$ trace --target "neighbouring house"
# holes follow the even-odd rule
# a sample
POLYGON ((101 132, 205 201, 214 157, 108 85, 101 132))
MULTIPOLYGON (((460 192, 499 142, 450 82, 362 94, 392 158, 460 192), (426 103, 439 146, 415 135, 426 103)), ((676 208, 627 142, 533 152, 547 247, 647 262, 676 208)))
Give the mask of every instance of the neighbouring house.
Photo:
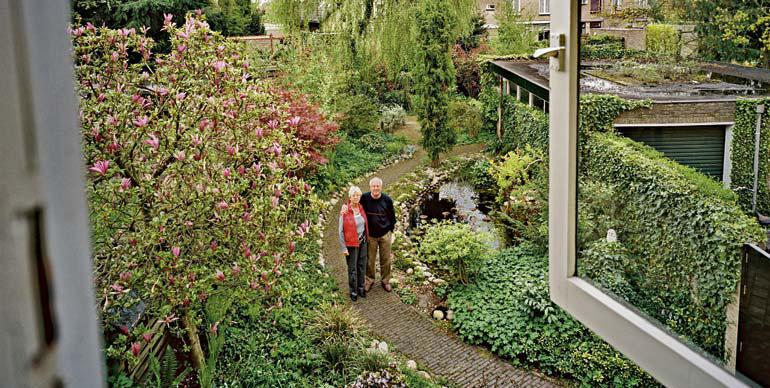
MULTIPOLYGON (((677 162, 692 167, 729 185, 731 168, 730 153, 733 126, 735 122, 735 101, 740 96, 748 95, 753 96, 768 95, 770 83, 770 71, 727 64, 705 63, 700 66, 710 78, 708 82, 671 83, 660 85, 622 83, 598 76, 590 70, 603 66, 599 63, 583 61, 581 65, 580 93, 612 94, 628 99, 651 99, 652 109, 636 110, 622 113, 614 122, 614 126, 620 134, 651 146, 677 162)), ((489 70, 497 75, 500 95, 515 95, 517 100, 544 111, 549 112, 549 79, 548 64, 542 61, 524 60, 509 61, 499 60, 488 63, 489 70)))
MULTIPOLYGON (((527 24, 535 26, 542 31, 541 39, 545 39, 550 28, 551 0, 477 0, 478 9, 484 16, 487 28, 493 35, 498 26, 495 14, 504 1, 511 1, 514 8, 518 10, 527 24)), ((581 0, 581 30, 583 34, 590 34, 592 30, 603 28, 607 21, 607 16, 624 9, 649 6, 647 0, 581 0)))

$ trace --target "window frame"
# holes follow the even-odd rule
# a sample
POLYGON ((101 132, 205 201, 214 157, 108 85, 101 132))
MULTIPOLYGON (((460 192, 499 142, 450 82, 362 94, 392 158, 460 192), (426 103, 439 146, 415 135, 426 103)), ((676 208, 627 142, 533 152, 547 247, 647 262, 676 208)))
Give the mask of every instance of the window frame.
POLYGON ((489 12, 495 12, 496 10, 496 4, 492 4, 490 3, 491 4, 486 4, 484 11, 489 12))
POLYGON ((550 94, 549 135, 549 283, 551 300, 666 386, 679 387, 749 387, 749 384, 666 331, 644 316, 577 275, 576 257, 577 205, 577 144, 579 83, 578 76, 578 52, 580 3, 572 0, 553 0, 553 11, 551 15, 551 46, 559 46, 559 35, 565 35, 565 49, 561 54, 565 71, 558 71, 558 58, 551 58, 550 90, 563 92, 550 94))
POLYGON ((540 0, 538 1, 539 5, 538 10, 539 15, 551 15, 551 0, 540 0), (543 6, 547 3, 547 7, 543 6))

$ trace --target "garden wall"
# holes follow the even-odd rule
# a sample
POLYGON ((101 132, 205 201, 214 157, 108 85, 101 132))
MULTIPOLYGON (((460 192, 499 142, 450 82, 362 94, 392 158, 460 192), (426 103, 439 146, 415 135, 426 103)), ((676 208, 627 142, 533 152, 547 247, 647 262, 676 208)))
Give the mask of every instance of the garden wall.
POLYGON ((751 211, 753 180, 753 167, 755 140, 756 116, 756 105, 765 104, 766 110, 763 116, 761 127, 759 177, 758 184, 757 211, 763 214, 770 214, 770 182, 768 174, 770 166, 770 121, 769 115, 770 107, 770 98, 762 99, 740 99, 735 104, 735 124, 733 128, 733 136, 731 154, 732 163, 731 178, 731 186, 738 195, 741 206, 747 212, 751 211))

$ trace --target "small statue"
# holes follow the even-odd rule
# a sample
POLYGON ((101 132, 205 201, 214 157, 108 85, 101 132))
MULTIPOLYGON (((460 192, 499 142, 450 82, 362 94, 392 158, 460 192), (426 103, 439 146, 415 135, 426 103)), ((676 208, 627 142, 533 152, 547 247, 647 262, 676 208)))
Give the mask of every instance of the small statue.
POLYGON ((617 234, 615 230, 614 229, 610 229, 607 231, 606 240, 606 241, 610 243, 614 243, 617 242, 617 234))

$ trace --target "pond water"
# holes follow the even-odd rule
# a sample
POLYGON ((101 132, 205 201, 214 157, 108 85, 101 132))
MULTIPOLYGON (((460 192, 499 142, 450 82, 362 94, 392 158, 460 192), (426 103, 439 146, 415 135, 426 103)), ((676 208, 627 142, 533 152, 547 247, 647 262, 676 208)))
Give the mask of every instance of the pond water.
POLYGON ((410 211, 410 225, 408 232, 432 220, 448 220, 454 222, 464 222, 469 224, 474 231, 488 232, 493 238, 490 245, 495 249, 500 249, 502 243, 497 228, 487 214, 492 210, 488 204, 492 202, 487 198, 482 198, 475 191, 472 185, 461 182, 451 182, 441 185, 437 191, 426 193, 410 211))

